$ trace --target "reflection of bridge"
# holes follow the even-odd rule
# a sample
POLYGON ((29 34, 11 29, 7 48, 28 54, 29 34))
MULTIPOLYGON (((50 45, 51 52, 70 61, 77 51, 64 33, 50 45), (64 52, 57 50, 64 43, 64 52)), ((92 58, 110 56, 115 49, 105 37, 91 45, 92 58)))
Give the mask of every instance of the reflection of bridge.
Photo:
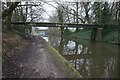
POLYGON ((91 58, 104 57, 108 57, 106 56, 111 57, 117 57, 119 55, 115 54, 101 54, 97 55, 93 54, 74 54, 70 55, 63 55, 67 60, 78 59, 83 59, 87 58, 86 59, 91 58))
POLYGON ((85 59, 92 58, 105 57, 118 57, 118 50, 119 46, 117 45, 108 44, 102 43, 97 43, 99 42, 92 44, 85 42, 89 45, 85 45, 88 46, 88 47, 91 52, 91 53, 86 52, 88 53, 84 53, 84 51, 81 52, 83 53, 77 54, 79 53, 75 54, 62 54, 65 58, 69 60, 76 59, 85 59))

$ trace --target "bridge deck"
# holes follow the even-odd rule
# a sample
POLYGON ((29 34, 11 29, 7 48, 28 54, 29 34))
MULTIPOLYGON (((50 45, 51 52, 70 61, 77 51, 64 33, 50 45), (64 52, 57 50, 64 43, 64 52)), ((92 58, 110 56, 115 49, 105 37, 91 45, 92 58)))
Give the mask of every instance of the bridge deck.
POLYGON ((11 22, 11 24, 18 25, 26 25, 30 24, 35 27, 36 27, 40 26, 38 27, 73 27, 86 28, 98 28, 98 26, 97 25, 89 24, 82 24, 68 23, 55 23, 41 22, 11 22))

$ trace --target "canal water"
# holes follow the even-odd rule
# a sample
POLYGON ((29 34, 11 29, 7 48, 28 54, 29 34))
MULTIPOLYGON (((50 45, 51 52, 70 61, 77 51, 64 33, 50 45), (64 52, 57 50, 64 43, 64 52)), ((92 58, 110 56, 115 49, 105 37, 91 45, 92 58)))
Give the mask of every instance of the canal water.
POLYGON ((60 54, 68 60, 69 64, 73 66, 76 70, 77 69, 80 74, 85 78, 117 78, 118 76, 118 45, 111 44, 98 42, 92 42, 85 40, 72 38, 70 39, 66 39, 62 38, 52 35, 48 35, 47 37, 43 37, 47 42, 60 52, 60 54))

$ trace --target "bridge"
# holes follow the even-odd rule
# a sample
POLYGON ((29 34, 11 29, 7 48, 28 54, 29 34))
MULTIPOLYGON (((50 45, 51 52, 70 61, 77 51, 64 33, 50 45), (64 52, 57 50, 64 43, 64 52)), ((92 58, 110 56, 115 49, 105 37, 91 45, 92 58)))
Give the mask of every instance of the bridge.
POLYGON ((55 23, 41 22, 11 22, 11 24, 18 25, 30 25, 30 24, 35 27, 39 27, 37 26, 42 27, 73 27, 86 28, 98 28, 98 25, 88 24, 83 24, 69 23, 55 23))
POLYGON ((16 25, 26 25, 30 28, 31 27, 63 27, 76 28, 90 28, 96 30, 96 34, 95 32, 96 36, 94 36, 94 32, 92 32, 92 35, 91 40, 96 41, 100 41, 101 39, 102 33, 101 35, 102 27, 99 26, 101 25, 88 24, 84 24, 70 23, 56 23, 42 22, 11 22, 11 24, 16 25))
MULTIPOLYGON (((11 22, 11 24, 13 24, 13 25, 32 25, 32 26, 37 27, 39 26, 39 27, 71 27, 71 28, 79 27, 79 28, 96 28, 96 29, 100 29, 103 28, 103 26, 106 26, 106 28, 112 29, 112 27, 108 27, 108 26, 114 26, 113 30, 115 28, 117 28, 118 29, 118 27, 117 26, 120 26, 118 24, 114 24, 114 25, 113 24, 106 24, 106 25, 102 25, 101 23, 100 25, 95 25, 95 24, 79 24, 79 23, 77 24, 77 23, 50 23, 50 22, 11 22)), ((105 27, 104 27, 105 28, 105 27)))

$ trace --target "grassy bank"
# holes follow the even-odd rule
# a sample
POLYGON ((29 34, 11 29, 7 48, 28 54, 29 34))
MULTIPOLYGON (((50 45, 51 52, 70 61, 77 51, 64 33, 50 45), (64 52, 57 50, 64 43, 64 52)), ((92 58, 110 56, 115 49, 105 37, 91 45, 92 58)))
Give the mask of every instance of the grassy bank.
POLYGON ((3 32, 2 41, 2 54, 3 58, 6 57, 10 57, 10 53, 8 52, 12 51, 13 48, 18 46, 22 43, 22 39, 24 39, 19 35, 13 32, 8 31, 4 33, 3 32))
POLYGON ((103 36, 102 41, 110 43, 118 43, 119 39, 118 35, 118 31, 113 31, 111 32, 110 32, 103 36))
MULTIPOLYGON (((111 31, 106 34, 105 33, 102 37, 102 41, 101 39, 102 42, 111 43, 118 43, 119 39, 118 35, 118 31, 116 29, 115 31, 111 31)), ((79 39, 88 40, 90 40, 92 30, 86 30, 82 29, 84 30, 79 30, 79 32, 74 32, 71 36, 71 37, 79 39)))

